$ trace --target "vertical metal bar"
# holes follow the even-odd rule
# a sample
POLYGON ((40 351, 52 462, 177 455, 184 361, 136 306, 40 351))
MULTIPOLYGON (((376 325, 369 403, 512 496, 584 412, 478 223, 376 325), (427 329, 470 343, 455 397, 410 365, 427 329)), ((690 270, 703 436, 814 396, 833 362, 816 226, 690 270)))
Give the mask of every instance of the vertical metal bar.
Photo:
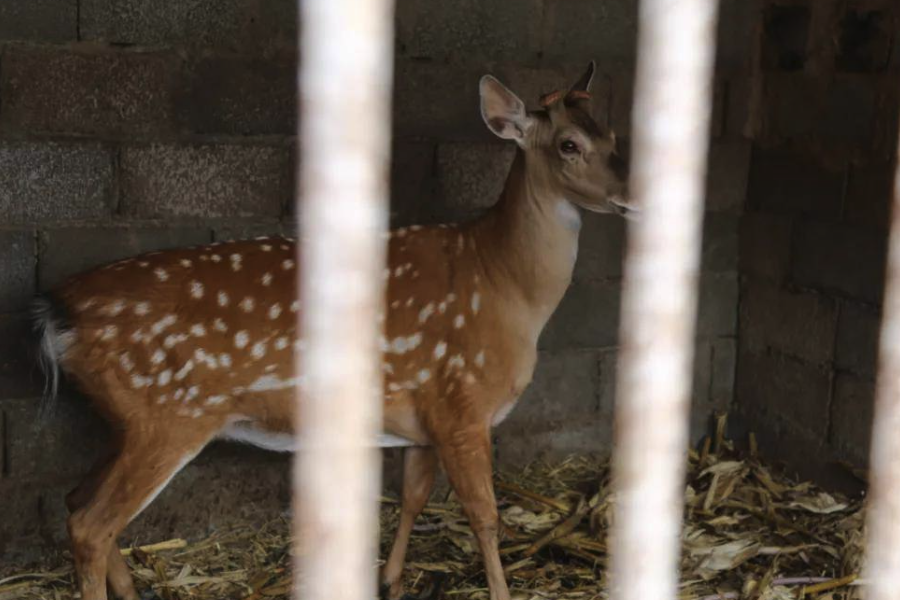
POLYGON ((641 209, 641 219, 630 223, 622 304, 620 369, 618 373, 613 466, 617 503, 612 536, 611 570, 612 598, 619 600, 662 600, 676 597, 686 455, 704 191, 712 91, 712 78, 717 0, 641 0, 639 16, 639 42, 633 122, 634 157, 631 184, 632 199, 641 209))
POLYGON ((298 260, 301 307, 300 331, 307 345, 298 358, 301 388, 297 395, 296 429, 300 446, 294 468, 295 560, 295 596, 310 600, 359 600, 375 597, 378 490, 380 483, 380 457, 374 442, 381 425, 381 375, 377 347, 383 301, 384 235, 387 225, 387 176, 390 153, 391 101, 393 66, 393 4, 392 0, 305 0, 299 2, 302 33, 301 67, 299 73, 300 107, 299 210, 301 229, 298 260))
POLYGON ((865 577, 869 586, 867 598, 871 600, 896 599, 900 589, 900 156, 898 156, 893 187, 892 217, 889 237, 886 282, 879 346, 879 360, 870 455, 870 476, 865 577))

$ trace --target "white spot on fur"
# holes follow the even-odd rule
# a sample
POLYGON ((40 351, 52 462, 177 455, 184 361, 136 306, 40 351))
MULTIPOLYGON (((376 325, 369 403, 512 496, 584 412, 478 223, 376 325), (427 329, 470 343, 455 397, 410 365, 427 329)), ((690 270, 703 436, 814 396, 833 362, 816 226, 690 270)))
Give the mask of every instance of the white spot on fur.
POLYGON ((441 341, 435 346, 433 354, 435 359, 440 359, 446 354, 447 346, 447 342, 441 341))
POLYGON ((175 379, 180 381, 184 379, 187 375, 194 367, 194 363, 192 359, 188 359, 181 369, 174 374, 175 379))
POLYGON ((199 386, 191 386, 187 391, 185 398, 186 401, 190 401, 198 396, 200 391, 199 386))
POLYGON ((189 336, 185 334, 171 334, 166 337, 163 343, 163 346, 168 349, 172 348, 176 345, 187 341, 189 336))
POLYGON ((160 364, 164 361, 166 357, 166 353, 161 349, 157 349, 153 354, 151 358, 151 363, 156 365, 160 364))
POLYGON ((234 344, 236 348, 241 349, 245 348, 249 342, 249 335, 246 330, 242 330, 235 334, 234 339, 234 344))
POLYGON ((270 286, 272 282, 273 278, 273 277, 270 273, 266 273, 261 277, 261 282, 263 286, 270 286))
POLYGON ((164 386, 169 384, 171 380, 172 376, 172 372, 170 369, 166 369, 159 374, 157 380, 157 384, 160 386, 164 386))
POLYGON ((417 374, 417 379, 421 385, 429 380, 431 375, 430 371, 427 369, 422 369, 417 374))
POLYGON ((106 311, 109 316, 116 316, 120 314, 124 310, 126 305, 124 301, 118 300, 107 306, 106 311))
POLYGON ((484 350, 480 350, 476 355, 474 359, 474 364, 480 368, 484 366, 485 362, 485 354, 484 350))
POLYGON ((191 282, 190 287, 190 294, 192 298, 197 299, 201 299, 204 294, 204 288, 203 284, 196 280, 191 282))
POLYGON ((283 270, 290 270, 294 268, 295 264, 293 260, 289 259, 284 259, 286 260, 282 261, 281 266, 283 270))
POLYGON ((216 318, 213 323, 213 327, 216 331, 221 332, 227 332, 227 326, 221 318, 216 318))
POLYGON ((229 302, 229 298, 228 294, 224 291, 220 291, 217 295, 217 301, 219 306, 224 307, 228 306, 229 302))
POLYGON ((133 310, 134 314, 138 316, 143 316, 147 315, 150 311, 150 304, 146 302, 141 302, 136 304, 133 310))
POLYGON ((300 306, 300 302, 296 300, 293 300, 290 306, 290 311, 295 313, 299 311, 300 306))
POLYGON ((104 340, 110 340, 117 336, 118 332, 118 327, 114 325, 108 325, 104 327, 101 339, 104 340))
POLYGON ((264 357, 266 353, 266 343, 263 341, 255 343, 251 350, 251 354, 256 360, 260 359, 264 357))
POLYGON ((218 405, 228 400, 228 397, 223 395, 215 395, 207 398, 205 402, 206 405, 213 406, 218 405))
POLYGON ((181 259, 180 261, 180 265, 185 268, 190 268, 192 265, 192 261, 188 259, 181 259))
POLYGON ((255 300, 251 297, 245 297, 241 302, 239 306, 244 312, 249 313, 253 311, 255 307, 255 300))
POLYGON ((478 314, 480 307, 480 296, 479 292, 473 292, 471 299, 471 308, 473 313, 478 314))
POLYGON ((457 354, 450 357, 447 362, 448 367, 453 368, 459 368, 461 369, 465 367, 465 360, 461 354, 457 354))
POLYGON ((131 372, 135 365, 133 360, 128 352, 122 352, 119 357, 119 361, 121 366, 125 372, 131 372))
POLYGON ((428 303, 424 308, 420 310, 418 319, 420 323, 424 324, 427 320, 434 312, 434 303, 428 303))
POLYGON ((465 323, 465 320, 464 315, 460 314, 455 317, 453 322, 454 328, 459 329, 463 327, 465 323))
POLYGON ((198 337, 204 337, 206 334, 206 327, 202 324, 198 323, 191 326, 190 331, 191 335, 198 337))
POLYGON ((151 331, 154 336, 159 334, 167 328, 174 324, 177 320, 176 316, 172 314, 169 314, 164 317, 158 321, 154 323, 151 327, 151 331))
POLYGON ((154 273, 157 279, 162 282, 169 280, 169 276, 165 269, 159 268, 154 269, 154 273))
POLYGON ((283 336, 277 338, 274 343, 274 348, 279 351, 287 348, 289 344, 288 338, 283 336))
POLYGON ((232 360, 230 355, 226 353, 221 353, 219 356, 219 363, 224 367, 229 369, 232 365, 232 360))
POLYGON ((270 307, 268 312, 268 316, 270 320, 275 320, 281 315, 282 309, 280 304, 276 303, 270 307))

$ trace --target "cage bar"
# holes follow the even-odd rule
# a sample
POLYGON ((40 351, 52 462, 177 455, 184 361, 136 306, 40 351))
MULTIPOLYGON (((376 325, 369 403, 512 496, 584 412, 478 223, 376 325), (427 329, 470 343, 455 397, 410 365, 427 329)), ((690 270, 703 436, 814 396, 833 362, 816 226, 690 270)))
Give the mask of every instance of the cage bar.
POLYGON ((384 236, 387 225, 387 176, 390 153, 393 46, 393 3, 389 0, 306 0, 298 5, 303 40, 299 76, 301 126, 299 167, 300 268, 301 332, 307 346, 298 353, 299 386, 296 423, 299 450, 294 469, 295 596, 310 600, 357 600, 374 597, 380 457, 374 441, 381 426, 381 381, 376 354, 383 300, 384 236))
POLYGON ((869 497, 865 578, 869 585, 867 599, 872 600, 895 599, 900 591, 900 159, 895 168, 888 249, 885 291, 879 345, 878 370, 870 454, 869 497))
POLYGON ((717 0, 641 0, 639 12, 638 60, 633 118, 633 168, 630 181, 633 200, 642 210, 640 219, 631 222, 625 264, 620 333, 621 351, 617 384, 613 469, 617 503, 611 541, 611 595, 618 600, 666 599, 676 597, 692 367, 705 177, 712 95, 712 78, 717 0))

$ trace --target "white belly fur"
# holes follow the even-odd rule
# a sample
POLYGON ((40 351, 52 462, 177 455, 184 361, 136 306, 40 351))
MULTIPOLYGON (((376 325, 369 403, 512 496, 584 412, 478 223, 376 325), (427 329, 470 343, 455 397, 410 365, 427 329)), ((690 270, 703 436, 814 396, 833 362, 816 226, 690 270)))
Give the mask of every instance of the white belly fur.
MULTIPOLYGON (((219 439, 244 443, 277 452, 291 452, 295 450, 295 441, 293 435, 280 432, 270 432, 246 422, 241 422, 230 425, 219 435, 219 439)), ((382 448, 415 446, 413 442, 404 438, 390 434, 383 433, 378 435, 376 442, 377 447, 382 448)))

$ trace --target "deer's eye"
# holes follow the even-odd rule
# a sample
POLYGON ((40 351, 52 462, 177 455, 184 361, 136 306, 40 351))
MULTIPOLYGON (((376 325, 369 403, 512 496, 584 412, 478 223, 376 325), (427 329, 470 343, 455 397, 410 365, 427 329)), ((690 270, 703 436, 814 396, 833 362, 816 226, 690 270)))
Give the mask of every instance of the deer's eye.
POLYGON ((570 140, 565 140, 560 145, 560 151, 565 154, 570 154, 578 152, 578 146, 574 142, 570 140))

